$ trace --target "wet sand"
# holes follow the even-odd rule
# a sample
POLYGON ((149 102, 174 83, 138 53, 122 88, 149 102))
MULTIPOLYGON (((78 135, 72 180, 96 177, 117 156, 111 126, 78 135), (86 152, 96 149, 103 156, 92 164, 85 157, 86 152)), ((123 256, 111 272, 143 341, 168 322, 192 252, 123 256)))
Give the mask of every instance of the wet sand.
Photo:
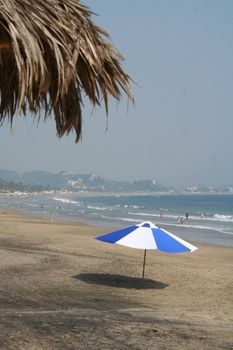
POLYGON ((143 257, 143 251, 102 243, 93 238, 108 232, 109 228, 94 227, 79 223, 65 222, 51 222, 11 210, 0 209, 0 344, 0 349, 34 350, 73 349, 99 349, 103 350, 146 349, 204 349, 233 349, 233 248, 197 244, 199 250, 193 253, 178 255, 170 255, 154 251, 147 251, 146 280, 141 280, 143 257))

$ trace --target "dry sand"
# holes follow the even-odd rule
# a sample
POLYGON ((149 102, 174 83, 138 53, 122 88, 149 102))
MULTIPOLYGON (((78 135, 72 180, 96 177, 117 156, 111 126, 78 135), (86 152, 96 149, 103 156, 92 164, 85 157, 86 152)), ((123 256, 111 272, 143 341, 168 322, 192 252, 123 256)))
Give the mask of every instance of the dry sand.
POLYGON ((150 250, 147 255, 146 280, 141 281, 143 251, 102 243, 93 238, 110 230, 109 229, 68 222, 51 222, 5 209, 0 209, 0 349, 34 350, 73 349, 99 349, 103 350, 146 349, 196 349, 233 349, 233 249, 198 244, 199 250, 193 253, 180 255, 169 255, 150 250))

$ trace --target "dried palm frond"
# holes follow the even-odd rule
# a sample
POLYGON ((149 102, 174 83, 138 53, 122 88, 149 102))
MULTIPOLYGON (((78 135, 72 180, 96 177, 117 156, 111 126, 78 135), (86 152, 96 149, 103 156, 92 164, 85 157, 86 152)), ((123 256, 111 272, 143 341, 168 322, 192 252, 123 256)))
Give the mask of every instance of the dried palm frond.
POLYGON ((91 20, 92 13, 88 7, 82 4, 77 0, 0 0, 0 123, 8 118, 12 121, 15 115, 19 113, 25 114, 29 112, 35 115, 47 117, 54 113, 57 131, 59 137, 74 130, 76 134, 76 142, 80 137, 82 126, 82 98, 83 94, 87 95, 93 105, 100 105, 103 99, 107 113, 108 111, 108 97, 113 96, 116 100, 120 100, 123 91, 131 100, 130 78, 121 65, 123 58, 108 40, 108 34, 91 20))

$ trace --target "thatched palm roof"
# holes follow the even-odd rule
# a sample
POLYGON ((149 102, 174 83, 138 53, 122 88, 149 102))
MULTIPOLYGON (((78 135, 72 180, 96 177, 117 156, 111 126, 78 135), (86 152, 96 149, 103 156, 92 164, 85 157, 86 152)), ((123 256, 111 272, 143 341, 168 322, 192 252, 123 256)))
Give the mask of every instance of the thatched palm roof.
POLYGON ((108 34, 91 20, 92 13, 89 8, 82 4, 77 0, 0 0, 0 123, 9 118, 12 122, 15 115, 20 113, 25 115, 29 111, 34 115, 47 117, 54 113, 58 136, 62 136, 74 130, 76 134, 76 142, 80 138, 82 123, 82 95, 87 95, 93 105, 99 105, 103 101, 108 112, 108 96, 112 96, 119 101, 123 91, 131 100, 130 77, 121 67, 122 56, 111 44, 108 40, 108 34))

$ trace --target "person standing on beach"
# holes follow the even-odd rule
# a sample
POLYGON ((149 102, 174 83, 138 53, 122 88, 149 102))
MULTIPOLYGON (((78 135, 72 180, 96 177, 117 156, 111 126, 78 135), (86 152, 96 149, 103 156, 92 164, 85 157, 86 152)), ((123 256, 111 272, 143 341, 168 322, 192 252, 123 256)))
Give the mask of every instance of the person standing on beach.
POLYGON ((189 215, 187 211, 186 213, 185 217, 186 215, 186 220, 188 220, 188 217, 189 215))

